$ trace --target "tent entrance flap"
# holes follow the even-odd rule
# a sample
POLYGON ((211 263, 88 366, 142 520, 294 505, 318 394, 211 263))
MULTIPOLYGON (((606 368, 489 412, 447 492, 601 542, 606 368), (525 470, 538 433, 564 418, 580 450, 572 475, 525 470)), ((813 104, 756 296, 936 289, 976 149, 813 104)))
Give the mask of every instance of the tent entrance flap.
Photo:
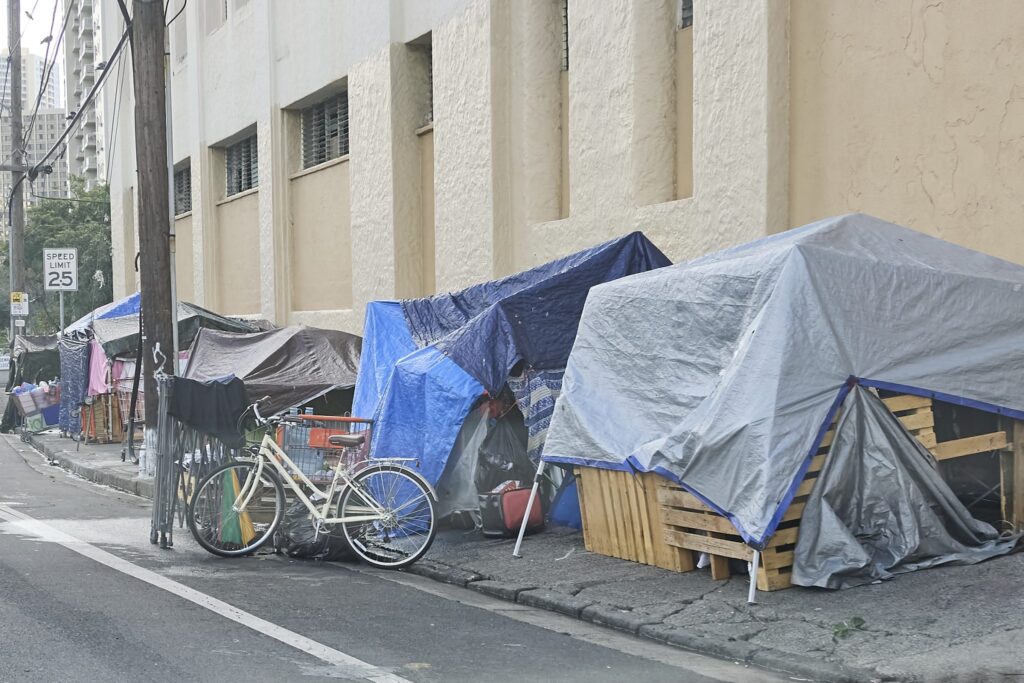
POLYGON ((918 569, 945 564, 971 564, 1012 551, 1019 537, 1003 537, 991 526, 974 518, 942 479, 933 456, 914 438, 878 397, 859 385, 852 390, 837 426, 835 439, 804 510, 795 552, 792 582, 796 585, 841 588, 860 585, 918 569))

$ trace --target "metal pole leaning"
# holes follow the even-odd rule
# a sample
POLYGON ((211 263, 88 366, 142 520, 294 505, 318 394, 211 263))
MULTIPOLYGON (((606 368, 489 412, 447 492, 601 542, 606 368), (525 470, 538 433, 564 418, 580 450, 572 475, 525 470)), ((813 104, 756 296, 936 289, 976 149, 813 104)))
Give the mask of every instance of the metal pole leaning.
POLYGON ((748 604, 756 604, 757 586, 757 582, 760 560, 760 551, 756 550, 755 549, 750 567, 750 580, 748 592, 748 604))
POLYGON ((513 552, 513 557, 521 558, 520 549, 527 527, 534 502, 539 488, 539 484, 543 474, 544 462, 542 456, 538 463, 538 468, 535 474, 531 491, 513 552))

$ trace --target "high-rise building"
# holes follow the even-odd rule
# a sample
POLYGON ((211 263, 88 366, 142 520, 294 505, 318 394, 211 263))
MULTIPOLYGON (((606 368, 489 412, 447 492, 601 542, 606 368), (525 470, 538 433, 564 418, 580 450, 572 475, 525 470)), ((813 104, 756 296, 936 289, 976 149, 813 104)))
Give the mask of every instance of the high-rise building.
MULTIPOLYGON (((62 106, 61 92, 63 80, 63 67, 59 64, 54 64, 48 80, 45 76, 46 68, 52 61, 46 62, 42 56, 33 53, 23 47, 21 51, 22 69, 22 104, 25 111, 30 113, 34 106, 43 83, 46 82, 44 94, 40 100, 40 109, 55 109, 62 106)), ((0 98, 5 114, 10 104, 10 83, 7 47, 0 50, 0 98)))
MULTIPOLYGON (((66 111, 61 100, 62 66, 52 58, 48 60, 23 48, 21 54, 23 130, 25 137, 24 151, 26 163, 32 164, 40 160, 59 138, 66 125, 66 111)), ((23 184, 23 196, 26 207, 35 206, 43 197, 68 197, 69 191, 67 158, 65 154, 47 162, 53 172, 38 175, 35 180, 23 184)), ((10 131, 10 81, 8 53, 6 49, 0 52, 0 101, 2 108, 0 119, 0 149, 5 160, 12 154, 10 131)), ((11 180, 10 173, 1 173, 0 178, 0 206, 6 209, 11 180)), ((3 231, 7 233, 6 215, 3 221, 3 231)))
MULTIPOLYGON (((93 0, 63 0, 65 12, 70 12, 65 38, 64 52, 67 77, 67 108, 69 113, 76 112, 105 66, 101 61, 103 57, 100 47, 100 6, 93 0)), ((105 177, 104 139, 101 107, 98 98, 90 107, 67 142, 67 160, 70 177, 82 177, 88 190, 105 177)))

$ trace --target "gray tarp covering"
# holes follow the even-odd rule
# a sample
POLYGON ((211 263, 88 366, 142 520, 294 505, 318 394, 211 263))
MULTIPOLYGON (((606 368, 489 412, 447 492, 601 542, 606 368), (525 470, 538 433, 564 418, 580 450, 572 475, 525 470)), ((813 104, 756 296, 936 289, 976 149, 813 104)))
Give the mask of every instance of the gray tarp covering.
POLYGON ((692 261, 594 287, 589 293, 548 436, 544 460, 658 472, 677 480, 730 519, 748 544, 763 547, 790 501, 849 378, 863 384, 926 394, 1024 418, 1024 268, 862 214, 833 218, 692 261))
MULTIPOLYGON (((240 333, 256 331, 257 326, 253 323, 220 315, 193 304, 179 301, 178 309, 179 350, 187 349, 192 343, 200 329, 214 329, 240 333)), ((90 322, 96 338, 109 358, 124 355, 134 356, 138 348, 139 318, 137 313, 118 317, 101 318, 97 317, 90 322)))
POLYGON ((870 391, 856 386, 844 403, 836 437, 803 512, 795 555, 792 583, 799 585, 838 588, 850 587, 941 564, 971 564, 1011 551, 1017 539, 999 539, 998 532, 988 524, 975 520, 942 479, 933 456, 920 444, 870 391))
POLYGON ((270 402, 260 409, 267 414, 273 414, 303 404, 332 390, 353 388, 358 372, 362 338, 348 333, 303 326, 293 326, 263 332, 240 334, 209 329, 199 330, 192 348, 189 363, 184 374, 186 378, 203 381, 234 375, 243 380, 250 399, 254 401, 264 396, 270 396, 270 402))

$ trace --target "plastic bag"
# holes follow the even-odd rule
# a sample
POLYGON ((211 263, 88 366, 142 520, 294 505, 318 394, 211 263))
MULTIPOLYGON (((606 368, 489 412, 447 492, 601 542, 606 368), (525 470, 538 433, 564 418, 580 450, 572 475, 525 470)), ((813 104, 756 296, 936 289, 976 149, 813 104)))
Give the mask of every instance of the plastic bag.
POLYGON ((339 527, 317 534, 308 509, 302 501, 295 501, 286 511, 277 532, 279 536, 277 543, 279 549, 291 557, 331 561, 351 559, 353 554, 339 527))

